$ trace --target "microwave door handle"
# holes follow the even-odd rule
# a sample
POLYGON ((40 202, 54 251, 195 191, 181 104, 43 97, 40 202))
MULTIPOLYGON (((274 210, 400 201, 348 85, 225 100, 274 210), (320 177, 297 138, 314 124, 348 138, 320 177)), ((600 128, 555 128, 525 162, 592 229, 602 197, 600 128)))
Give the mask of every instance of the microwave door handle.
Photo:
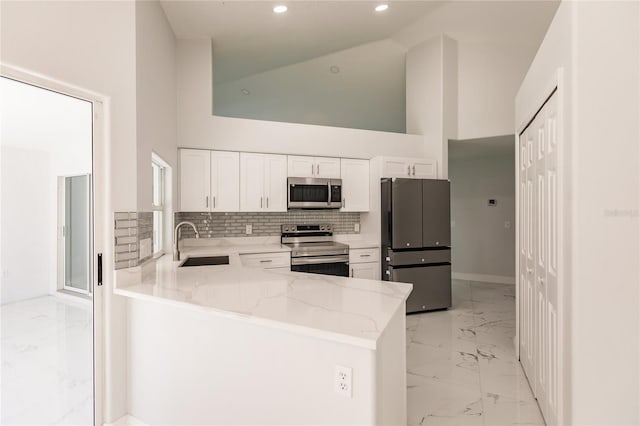
POLYGON ((330 205, 331 203, 331 182, 329 179, 327 183, 328 189, 328 196, 327 205, 330 205))

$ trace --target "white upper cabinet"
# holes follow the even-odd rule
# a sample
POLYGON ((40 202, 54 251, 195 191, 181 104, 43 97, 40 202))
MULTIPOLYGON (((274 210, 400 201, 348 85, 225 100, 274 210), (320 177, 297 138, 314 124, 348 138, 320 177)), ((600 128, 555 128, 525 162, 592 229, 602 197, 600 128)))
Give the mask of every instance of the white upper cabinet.
POLYGON ((211 176, 210 151, 203 150, 181 149, 180 152, 180 210, 198 212, 209 211, 211 176))
POLYGON ((433 179, 437 178, 437 164, 436 160, 423 158, 423 159, 410 158, 382 157, 382 177, 387 177, 426 179, 433 179))
POLYGON ((287 166, 286 156, 282 155, 240 153, 240 211, 256 212, 261 211, 287 211, 286 194, 287 166))
POLYGON ((369 168, 369 160, 353 159, 341 159, 341 170, 343 206, 341 211, 348 212, 365 212, 369 211, 370 194, 369 177, 370 179, 369 168))
POLYGON ((290 156, 287 156, 287 171, 289 177, 302 177, 335 178, 340 178, 340 158, 324 157, 290 156))
POLYGON ((209 202, 210 211, 215 212, 237 212, 239 208, 239 152, 210 151, 211 159, 211 198, 209 202))
POLYGON ((287 163, 286 156, 282 155, 265 155, 265 175, 264 179, 265 185, 265 200, 264 211, 280 212, 287 211, 287 163))
POLYGON ((180 154, 180 211, 210 212, 229 212, 238 211, 239 207, 239 153, 235 152, 181 149, 180 154))

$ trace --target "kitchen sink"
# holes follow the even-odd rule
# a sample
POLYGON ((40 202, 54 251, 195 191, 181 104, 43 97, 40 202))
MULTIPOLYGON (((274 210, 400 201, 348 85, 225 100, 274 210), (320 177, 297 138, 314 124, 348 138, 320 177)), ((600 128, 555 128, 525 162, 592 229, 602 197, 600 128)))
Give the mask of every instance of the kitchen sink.
POLYGON ((190 257, 179 266, 181 267, 202 266, 225 265, 229 265, 229 256, 208 256, 204 257, 190 257))

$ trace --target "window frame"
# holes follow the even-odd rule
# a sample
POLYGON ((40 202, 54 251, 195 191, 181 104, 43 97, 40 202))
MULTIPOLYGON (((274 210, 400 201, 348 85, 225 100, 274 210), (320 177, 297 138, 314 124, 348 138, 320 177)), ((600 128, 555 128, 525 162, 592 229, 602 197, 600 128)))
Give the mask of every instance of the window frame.
POLYGON ((152 224, 152 257, 164 255, 166 208, 166 180, 168 164, 158 155, 153 151, 151 156, 152 174, 151 196, 152 224), (159 186, 159 193, 160 203, 156 205, 155 194, 156 186, 159 186), (160 214, 159 226, 156 227, 155 216, 156 212, 160 214), (155 168, 159 170, 157 178, 155 168))

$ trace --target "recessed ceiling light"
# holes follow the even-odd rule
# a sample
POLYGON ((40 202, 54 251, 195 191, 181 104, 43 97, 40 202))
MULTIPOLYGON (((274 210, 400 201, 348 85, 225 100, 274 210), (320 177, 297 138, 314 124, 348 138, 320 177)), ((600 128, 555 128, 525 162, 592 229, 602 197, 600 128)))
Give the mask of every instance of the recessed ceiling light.
POLYGON ((388 4, 381 4, 377 6, 376 5, 375 10, 377 12, 381 12, 387 10, 389 8, 388 4))
POLYGON ((330 72, 336 74, 340 72, 340 68, 337 66, 334 65, 329 68, 330 72))
POLYGON ((244 95, 249 95, 251 92, 247 89, 243 89, 245 88, 241 89, 241 93, 244 95))
POLYGON ((283 5, 278 5, 273 8, 273 12, 278 14, 286 12, 288 10, 287 6, 283 5))

